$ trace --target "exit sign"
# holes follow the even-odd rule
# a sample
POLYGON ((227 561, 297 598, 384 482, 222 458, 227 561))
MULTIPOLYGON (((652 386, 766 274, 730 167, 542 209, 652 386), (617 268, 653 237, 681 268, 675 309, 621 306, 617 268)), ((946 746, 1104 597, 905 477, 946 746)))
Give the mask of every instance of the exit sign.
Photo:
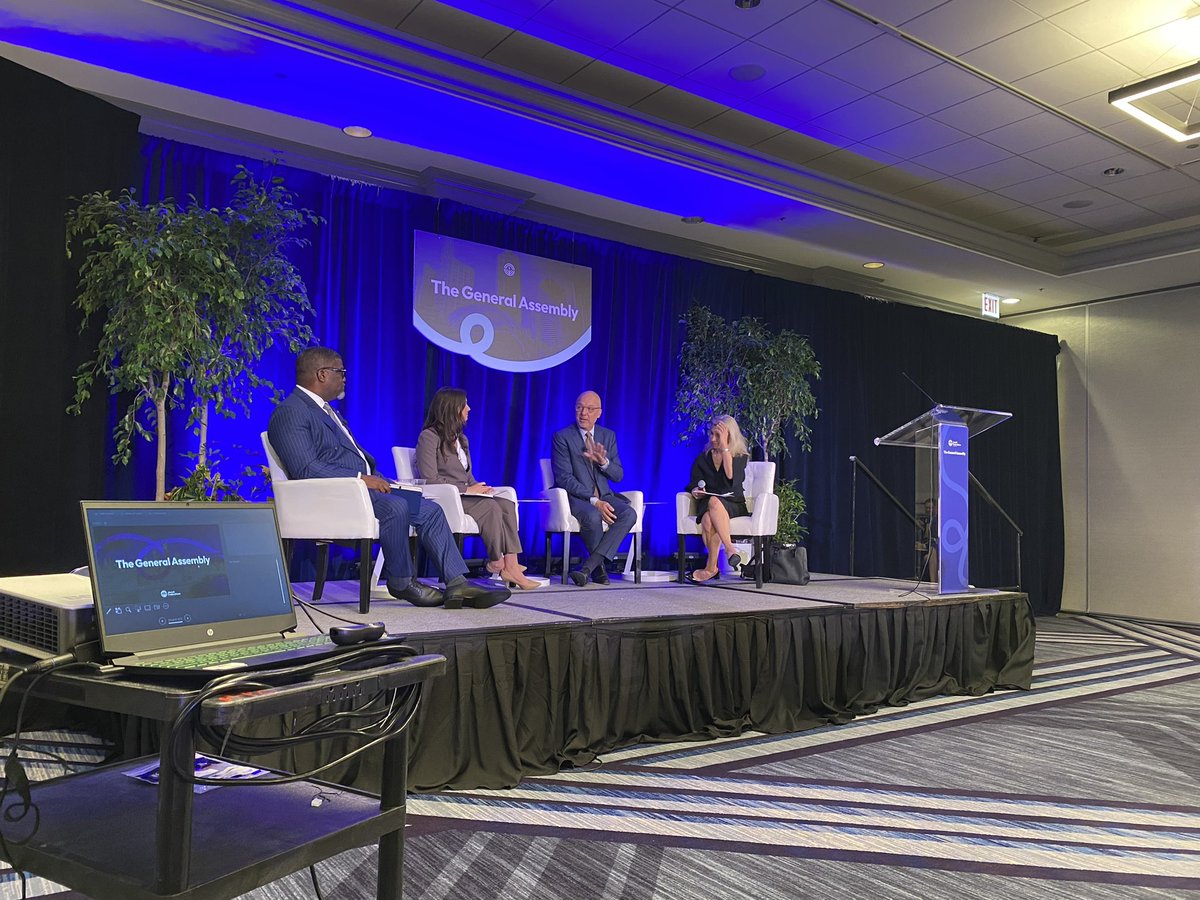
POLYGON ((988 293, 982 293, 982 316, 997 319, 1000 317, 1000 305, 1001 299, 999 295, 988 293))

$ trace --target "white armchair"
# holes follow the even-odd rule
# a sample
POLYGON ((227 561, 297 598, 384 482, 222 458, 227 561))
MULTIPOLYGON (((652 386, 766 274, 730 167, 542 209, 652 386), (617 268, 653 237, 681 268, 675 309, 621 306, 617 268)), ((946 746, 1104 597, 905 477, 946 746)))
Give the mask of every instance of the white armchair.
MULTIPOLYGON (((570 556, 570 536, 581 531, 579 520, 571 514, 567 493, 564 489, 555 487, 551 460, 545 457, 539 460, 543 486, 543 498, 548 501, 543 508, 543 528, 545 535, 545 574, 550 578, 551 540, 553 534, 562 534, 562 581, 566 583, 570 556)), ((641 583, 641 538, 645 505, 643 491, 621 490, 622 494, 636 511, 636 520, 630 531, 632 542, 631 552, 634 556, 634 583, 641 583)))
MULTIPOLYGON (((751 537, 753 548, 753 561, 757 561, 756 574, 756 587, 762 588, 763 563, 768 561, 772 546, 771 538, 776 534, 778 519, 778 497, 774 494, 775 462, 751 462, 747 463, 743 490, 750 515, 731 518, 731 537, 751 537)), ((678 549, 678 574, 680 583, 685 579, 685 536, 702 534, 698 521, 696 500, 687 491, 676 494, 678 549)))
POLYGON ((317 601, 322 595, 328 566, 328 544, 334 541, 354 542, 358 545, 360 574, 359 608, 362 614, 369 612, 370 592, 379 579, 383 564, 382 550, 373 569, 370 564, 372 545, 379 536, 379 524, 375 516, 366 485, 358 478, 328 478, 290 479, 270 443, 267 432, 261 432, 261 441, 268 460, 281 536, 286 540, 316 540, 318 551, 316 579, 312 599, 317 601))
MULTIPOLYGON (((457 540, 461 551, 464 535, 479 535, 479 529, 475 520, 464 511, 460 492, 454 485, 426 483, 420 486, 423 495, 441 507, 451 531, 457 540)), ((392 452, 399 482, 408 482, 420 477, 416 465, 416 449, 412 447, 392 446, 392 452)), ((512 501, 516 505, 519 525, 519 505, 515 488, 508 486, 494 487, 494 495, 512 501)))

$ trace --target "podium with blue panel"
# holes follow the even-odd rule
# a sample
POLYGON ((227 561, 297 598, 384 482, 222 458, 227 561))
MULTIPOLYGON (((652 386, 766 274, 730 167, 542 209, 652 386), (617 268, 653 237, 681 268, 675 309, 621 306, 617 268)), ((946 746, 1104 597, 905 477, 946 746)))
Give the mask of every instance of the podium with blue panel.
POLYGON ((1011 417, 1012 413, 952 406, 938 405, 927 412, 874 441, 876 446, 899 446, 931 451, 933 458, 932 485, 934 489, 939 594, 958 594, 970 591, 968 542, 969 502, 968 444, 970 440, 1011 417))

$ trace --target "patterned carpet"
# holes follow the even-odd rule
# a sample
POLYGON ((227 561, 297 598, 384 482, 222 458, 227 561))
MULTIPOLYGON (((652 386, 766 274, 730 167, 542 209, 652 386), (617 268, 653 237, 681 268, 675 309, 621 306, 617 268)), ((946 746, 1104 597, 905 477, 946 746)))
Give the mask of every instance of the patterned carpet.
MULTIPOLYGON (((593 898, 599 900, 718 898, 1120 898, 1200 896, 1200 630, 1076 616, 1039 620, 1034 689, 972 698, 946 697, 881 712, 849 723, 790 735, 749 735, 718 741, 633 747, 610 755, 594 768, 527 780, 517 789, 412 796, 409 801, 405 898, 593 898)), ((374 897, 374 853, 350 851, 316 867, 326 900, 374 897)), ((245 895, 256 900, 291 900, 316 896, 306 871, 245 895)), ((33 879, 29 896, 77 897, 33 879)), ((19 897, 19 886, 9 872, 0 897, 19 897)))

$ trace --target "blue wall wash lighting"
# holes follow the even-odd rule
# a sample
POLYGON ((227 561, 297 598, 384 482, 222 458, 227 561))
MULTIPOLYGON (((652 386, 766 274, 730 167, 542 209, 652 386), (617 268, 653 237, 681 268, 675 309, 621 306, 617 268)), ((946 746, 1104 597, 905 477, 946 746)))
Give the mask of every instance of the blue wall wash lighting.
MULTIPOLYGON (((345 123, 369 122, 374 141, 390 141, 477 162, 675 216, 694 210, 702 197, 706 222, 727 226, 748 226, 770 215, 786 197, 793 216, 798 212, 795 192, 764 177, 720 171, 682 151, 665 149, 657 155, 593 124, 573 130, 558 124, 563 113, 533 106, 515 108, 511 99, 476 88, 471 98, 436 83, 429 73, 403 67, 362 47, 340 46, 310 38, 303 43, 278 30, 263 35, 223 28, 174 10, 151 8, 137 0, 104 0, 69 24, 41 20, 33 3, 23 15, 0 11, 3 40, 19 46, 342 130, 345 123), (173 35, 189 34, 186 44, 173 35)), ((541 95, 546 103, 587 102, 550 93, 541 95)), ((377 49, 382 38, 373 34, 359 42, 377 49)))

